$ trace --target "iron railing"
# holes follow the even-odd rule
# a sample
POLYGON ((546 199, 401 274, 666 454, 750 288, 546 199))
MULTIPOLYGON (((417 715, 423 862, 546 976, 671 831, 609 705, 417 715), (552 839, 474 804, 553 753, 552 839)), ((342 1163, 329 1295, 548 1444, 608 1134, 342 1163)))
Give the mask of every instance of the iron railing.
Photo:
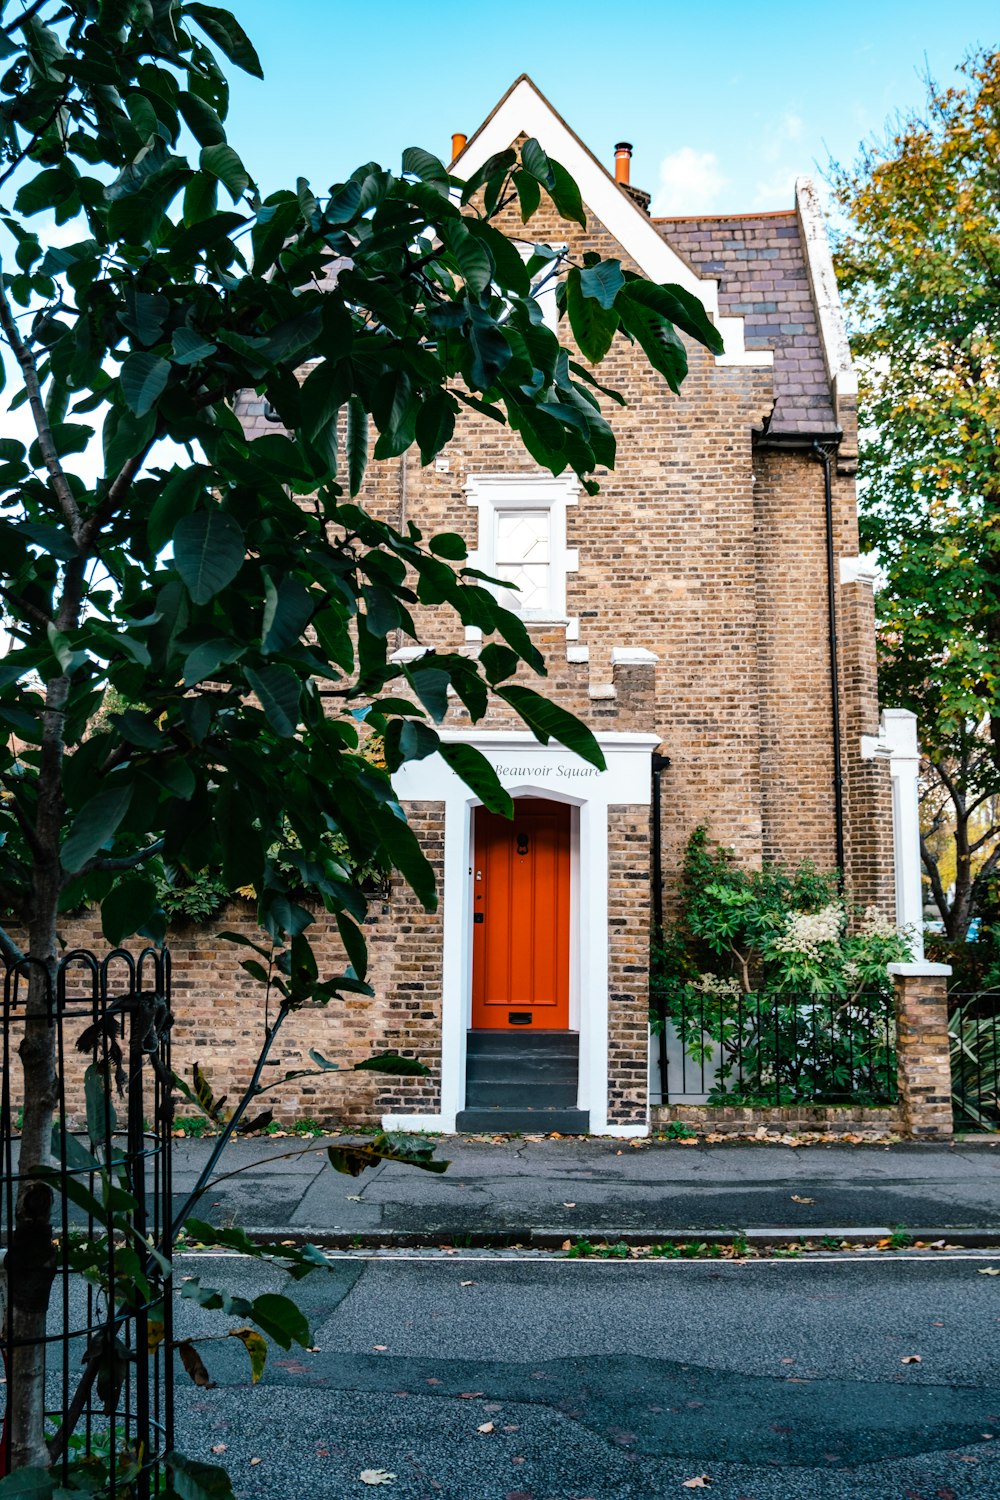
POLYGON ((802 1105, 842 1105, 885 1106, 895 1102, 897 1091, 894 1003, 890 994, 861 994, 850 998, 779 993, 739 995, 696 992, 687 986, 659 999, 658 1010, 666 1030, 668 1060, 663 1102, 768 1107, 802 1105))
POLYGON ((136 956, 119 949, 100 959, 86 950, 69 951, 50 972, 30 957, 0 971, 3 982, 2 1077, 0 1081, 0 1238, 5 1256, 6 1318, 0 1349, 5 1370, 4 1435, 0 1448, 0 1474, 9 1462, 8 1418, 22 1366, 37 1380, 37 1345, 45 1350, 46 1437, 56 1476, 63 1484, 80 1459, 99 1464, 105 1479, 93 1493, 149 1500, 167 1483, 162 1458, 173 1446, 171 1271, 171 1177, 170 960, 167 952, 149 949, 136 956), (39 1165, 20 1162, 23 1079, 19 1051, 24 1032, 29 976, 41 973, 56 1059, 58 1094, 49 1160, 39 1165), (45 1237, 52 1250, 48 1324, 44 1337, 18 1337, 18 1306, 26 1307, 30 1274, 14 1224, 19 1198, 39 1187, 53 1192, 51 1227, 45 1237))
POLYGON ((957 1130, 1000 1131, 1000 990, 977 992, 953 991, 949 996, 949 1023, 954 1121, 957 1130))

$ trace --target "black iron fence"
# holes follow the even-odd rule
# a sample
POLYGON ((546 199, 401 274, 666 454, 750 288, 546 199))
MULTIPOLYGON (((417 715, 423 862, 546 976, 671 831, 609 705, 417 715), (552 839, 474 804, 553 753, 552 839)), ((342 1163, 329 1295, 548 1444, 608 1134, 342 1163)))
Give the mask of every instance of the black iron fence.
POLYGON ((956 1129, 1000 1131, 1000 989, 980 992, 952 992, 949 996, 949 1022, 954 1120, 956 1129))
POLYGON ((161 1459, 172 1446, 171 1183, 170 959, 166 952, 149 949, 136 957, 120 949, 101 959, 83 949, 69 952, 50 973, 30 959, 0 971, 3 982, 2 1077, 0 1081, 0 1240, 5 1251, 6 1313, 0 1350, 5 1372, 0 1474, 5 1473, 28 1382, 45 1393, 45 1444, 62 1484, 82 1463, 90 1477, 88 1493, 150 1500, 167 1482, 161 1459), (56 1056, 57 1098, 46 1161, 21 1161, 24 1095, 21 1050, 26 1031, 29 980, 43 985, 38 1022, 48 1033, 56 1056), (43 1212, 39 1253, 45 1266, 30 1254, 30 1212, 43 1212), (40 1269, 51 1283, 47 1320, 35 1313, 40 1269))
POLYGON ((793 994, 741 994, 715 991, 703 992, 689 986, 653 1000, 666 1031, 667 1072, 663 1102, 766 1107, 805 1105, 889 1106, 896 1101, 897 1089, 894 1003, 891 993, 860 994, 850 998, 793 994))

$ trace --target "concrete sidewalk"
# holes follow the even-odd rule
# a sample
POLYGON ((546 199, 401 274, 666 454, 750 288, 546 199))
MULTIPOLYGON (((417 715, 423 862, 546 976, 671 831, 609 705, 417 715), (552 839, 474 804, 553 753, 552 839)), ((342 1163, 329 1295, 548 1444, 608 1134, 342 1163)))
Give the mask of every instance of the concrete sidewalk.
MULTIPOLYGON (((202 1199, 195 1216, 268 1233, 282 1232, 335 1244, 552 1244, 570 1238, 660 1241, 695 1233, 732 1231, 821 1233, 905 1228, 918 1238, 963 1232, 983 1243, 1000 1243, 1000 1139, 951 1145, 909 1144, 816 1145, 796 1148, 773 1144, 624 1142, 602 1138, 478 1141, 457 1136, 439 1138, 435 1155, 452 1163, 443 1176, 387 1163, 354 1178, 332 1171, 322 1141, 304 1142, 291 1138, 233 1142, 220 1163, 220 1173, 232 1173, 202 1199)), ((177 1141, 174 1147, 175 1199, 179 1201, 205 1161, 211 1141, 177 1141)))

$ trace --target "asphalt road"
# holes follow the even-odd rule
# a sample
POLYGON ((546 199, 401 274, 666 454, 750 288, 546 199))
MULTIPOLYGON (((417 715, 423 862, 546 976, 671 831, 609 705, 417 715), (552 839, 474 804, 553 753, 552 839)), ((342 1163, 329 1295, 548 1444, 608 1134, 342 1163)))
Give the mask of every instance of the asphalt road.
MULTIPOLYGON (((260 1384, 251 1391, 246 1353, 234 1338, 201 1347, 217 1389, 197 1390, 178 1372, 178 1448, 229 1468, 239 1500, 361 1500, 653 1500, 703 1491, 722 1500, 996 1500, 1000 1493, 1000 1279, 979 1272, 1000 1259, 864 1260, 856 1256, 826 1261, 648 1263, 453 1258, 341 1260, 301 1282, 294 1293, 309 1315, 316 1352, 273 1353, 260 1384), (366 1469, 396 1476, 382 1487, 361 1481, 366 1469), (684 1488, 684 1481, 708 1475, 711 1484, 684 1488)), ((246 1296, 290 1287, 255 1262, 201 1255, 182 1258, 177 1271, 246 1296)), ((180 1299, 178 1332, 220 1331, 218 1317, 180 1299)))

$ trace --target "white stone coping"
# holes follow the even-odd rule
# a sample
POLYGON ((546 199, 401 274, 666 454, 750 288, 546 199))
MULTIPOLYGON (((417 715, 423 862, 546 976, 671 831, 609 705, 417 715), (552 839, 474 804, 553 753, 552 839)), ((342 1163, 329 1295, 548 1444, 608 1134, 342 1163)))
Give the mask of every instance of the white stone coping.
POLYGON ((660 659, 657 654, 645 648, 637 647, 614 647, 612 651, 612 665, 639 665, 654 664, 660 659))
POLYGON ((889 975, 906 978, 937 977, 946 977, 951 975, 953 970, 951 965, 924 961, 919 962, 905 962, 891 963, 887 966, 889 975))

